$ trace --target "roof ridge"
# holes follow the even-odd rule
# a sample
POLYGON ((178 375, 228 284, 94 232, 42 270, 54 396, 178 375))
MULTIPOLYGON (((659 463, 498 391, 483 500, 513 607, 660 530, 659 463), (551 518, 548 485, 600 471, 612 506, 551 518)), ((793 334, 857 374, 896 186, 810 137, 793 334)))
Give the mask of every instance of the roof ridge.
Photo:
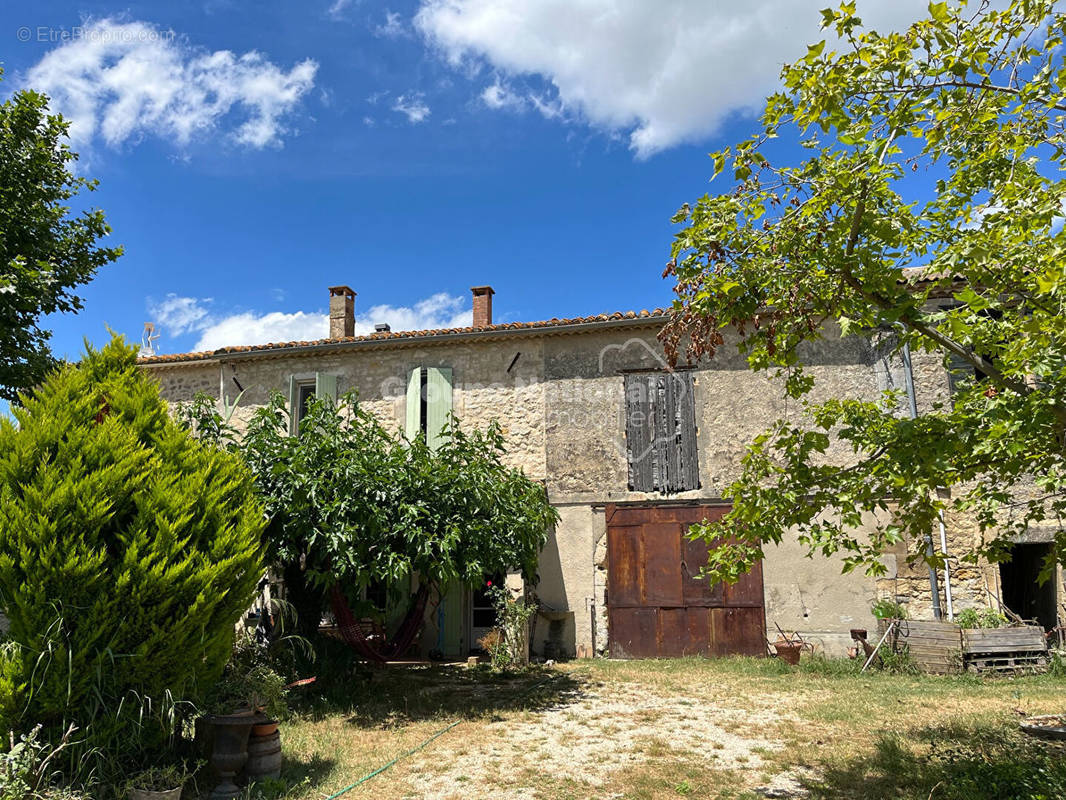
POLYGON ((470 326, 454 328, 425 329, 406 331, 383 331, 347 337, 228 346, 216 349, 172 354, 162 354, 138 358, 137 363, 147 365, 205 360, 213 357, 247 353, 268 352, 281 350, 364 342, 383 342, 470 334, 503 332, 520 330, 524 331, 578 325, 585 325, 624 320, 651 320, 666 316, 669 310, 664 307, 647 310, 604 313, 589 316, 524 322, 498 323, 486 326, 470 326))

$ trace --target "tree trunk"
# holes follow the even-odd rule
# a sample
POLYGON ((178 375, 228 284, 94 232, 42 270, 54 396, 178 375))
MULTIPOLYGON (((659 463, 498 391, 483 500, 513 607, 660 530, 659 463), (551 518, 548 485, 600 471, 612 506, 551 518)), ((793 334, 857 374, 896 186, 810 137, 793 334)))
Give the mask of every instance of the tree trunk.
POLYGON ((325 596, 323 591, 308 583, 305 573, 298 563, 284 565, 283 569, 286 597, 296 612, 297 616, 296 628, 298 633, 310 641, 316 636, 325 603, 325 596))

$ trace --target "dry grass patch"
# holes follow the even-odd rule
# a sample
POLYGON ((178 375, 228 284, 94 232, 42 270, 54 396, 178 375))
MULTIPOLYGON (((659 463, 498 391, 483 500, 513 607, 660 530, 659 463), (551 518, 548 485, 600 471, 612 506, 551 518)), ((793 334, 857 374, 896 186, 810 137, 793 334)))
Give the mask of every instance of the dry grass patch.
POLYGON ((444 668, 380 673, 352 689, 350 706, 338 709, 336 701, 312 703, 309 717, 285 726, 287 796, 295 800, 319 800, 413 748, 448 724, 460 723, 431 744, 346 795, 345 799, 506 797, 515 800, 554 798, 778 797, 927 799, 960 800, 1038 795, 990 794, 982 788, 1025 783, 1032 775, 1053 789, 1060 777, 1044 746, 1018 740, 1016 708, 1032 714, 1062 712, 1064 682, 1050 677, 989 680, 859 674, 849 664, 811 661, 794 671, 773 660, 684 660, 665 662, 579 662, 513 679, 444 668), (965 795, 944 791, 947 784, 967 787, 965 795))

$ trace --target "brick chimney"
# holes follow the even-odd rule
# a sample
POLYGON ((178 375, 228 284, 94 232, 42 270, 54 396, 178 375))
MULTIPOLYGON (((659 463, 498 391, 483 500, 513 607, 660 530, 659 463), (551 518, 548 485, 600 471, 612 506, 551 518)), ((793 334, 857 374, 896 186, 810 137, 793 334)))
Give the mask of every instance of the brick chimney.
POLYGON ((486 327, 492 325, 492 298, 494 291, 491 286, 480 286, 471 288, 473 299, 473 327, 486 327))
POLYGON ((330 324, 329 339, 337 339, 354 336, 354 306, 356 293, 350 287, 342 285, 329 287, 330 301, 329 305, 330 317, 330 324))

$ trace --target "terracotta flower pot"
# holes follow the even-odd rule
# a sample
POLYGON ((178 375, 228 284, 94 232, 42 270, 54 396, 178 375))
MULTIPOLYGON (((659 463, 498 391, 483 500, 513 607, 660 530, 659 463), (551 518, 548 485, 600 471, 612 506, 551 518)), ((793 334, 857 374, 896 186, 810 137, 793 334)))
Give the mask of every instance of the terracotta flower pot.
POLYGON ((257 737, 262 737, 271 735, 278 730, 279 723, 274 720, 266 720, 268 721, 256 723, 252 728, 250 736, 257 737))
POLYGON ((774 645, 777 657, 789 664, 794 666, 799 664, 802 645, 801 643, 796 643, 779 640, 774 645))

